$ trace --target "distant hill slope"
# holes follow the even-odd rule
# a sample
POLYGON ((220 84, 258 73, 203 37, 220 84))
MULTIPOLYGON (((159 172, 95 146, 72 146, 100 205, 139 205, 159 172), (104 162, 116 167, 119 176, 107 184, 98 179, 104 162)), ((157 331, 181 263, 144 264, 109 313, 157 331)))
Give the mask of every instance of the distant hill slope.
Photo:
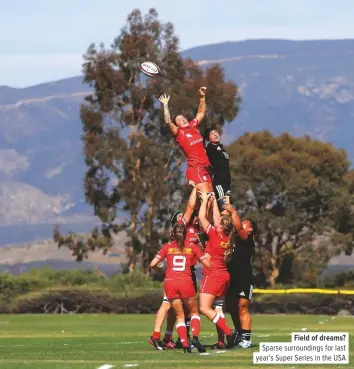
POLYGON ((18 274, 31 269, 47 266, 57 269, 87 269, 98 268, 108 274, 121 271, 121 266, 126 262, 125 253, 125 242, 128 240, 124 232, 114 237, 114 247, 104 256, 101 250, 90 254, 88 258, 82 262, 75 262, 70 251, 66 248, 58 249, 57 245, 51 239, 43 240, 26 244, 10 245, 0 248, 0 272, 7 272, 13 274, 18 274))
MULTIPOLYGON (((229 143, 245 132, 267 129, 276 134, 286 131, 298 136, 308 134, 315 138, 332 142, 335 146, 346 149, 354 163, 354 147, 351 142, 354 135, 354 40, 315 41, 259 40, 231 42, 197 47, 183 52, 184 56, 191 57, 205 67, 219 61, 224 68, 227 78, 236 81, 241 89, 243 102, 237 119, 225 128, 224 142, 229 143)), ((82 84, 82 76, 61 80, 21 89, 0 87, 0 198, 3 205, 0 209, 1 226, 22 234, 21 242, 30 240, 27 226, 40 226, 35 238, 48 237, 53 223, 59 219, 68 226, 76 224, 80 215, 80 230, 89 229, 94 221, 91 210, 84 202, 82 185, 85 169, 80 138, 81 124, 79 117, 79 107, 89 90, 88 86, 82 84)), ((5 239, 0 244, 19 242, 5 239)))

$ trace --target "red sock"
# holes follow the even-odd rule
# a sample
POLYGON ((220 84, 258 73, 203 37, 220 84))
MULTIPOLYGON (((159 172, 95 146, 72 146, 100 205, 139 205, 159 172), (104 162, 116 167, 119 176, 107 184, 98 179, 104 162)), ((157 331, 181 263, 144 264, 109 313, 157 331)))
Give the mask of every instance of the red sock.
POLYGON ((159 332, 154 331, 152 336, 153 336, 154 339, 159 340, 161 336, 161 333, 159 332))
POLYGON ((231 330, 230 329, 227 325, 226 320, 222 318, 221 317, 219 314, 216 314, 215 318, 213 319, 213 323, 217 325, 216 326, 222 330, 226 335, 227 336, 231 334, 231 330))
POLYGON ((197 337, 199 336, 200 328, 200 317, 196 315, 193 315, 191 319, 191 325, 192 333, 193 337, 197 337))
MULTIPOLYGON (((218 336, 218 342, 220 343, 224 343, 225 335, 223 331, 217 326, 216 327, 216 328, 218 336)), ((218 318, 220 319, 224 319, 225 321, 225 318, 218 318)))
POLYGON ((182 323, 178 323, 176 326, 176 330, 177 332, 183 347, 188 347, 188 339, 186 326, 184 322, 182 323))

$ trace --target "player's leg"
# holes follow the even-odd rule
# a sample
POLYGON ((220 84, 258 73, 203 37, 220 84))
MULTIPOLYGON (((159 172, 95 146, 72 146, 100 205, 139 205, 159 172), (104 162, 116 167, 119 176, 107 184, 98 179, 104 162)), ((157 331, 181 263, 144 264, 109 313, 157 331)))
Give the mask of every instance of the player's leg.
POLYGON ((200 311, 206 316, 217 326, 223 331, 226 336, 227 344, 227 348, 233 347, 235 343, 237 335, 237 331, 232 331, 227 324, 226 320, 223 316, 218 314, 213 308, 213 304, 216 299, 224 301, 224 297, 226 293, 229 286, 230 280, 230 276, 228 272, 224 274, 220 274, 216 277, 217 276, 208 276, 204 277, 201 284, 200 293, 200 311))
MULTIPOLYGON (((227 347, 230 348, 233 346, 236 338, 237 332, 231 330, 227 324, 226 319, 221 317, 213 308, 213 303, 216 297, 216 296, 206 293, 200 293, 200 312, 204 315, 223 331, 226 336, 227 342, 227 347)), ((221 296, 217 298, 222 298, 221 296)))
POLYGON ((173 332, 174 326, 176 322, 176 318, 175 313, 173 309, 169 309, 167 316, 167 321, 165 335, 163 341, 165 348, 169 349, 173 349, 177 346, 173 340, 173 332))
POLYGON ((164 296, 162 303, 156 315, 154 329, 154 331, 152 335, 149 340, 149 343, 155 347, 156 349, 161 350, 161 345, 162 347, 164 346, 162 341, 161 340, 161 329, 163 325, 165 319, 171 307, 170 303, 168 300, 166 296, 164 296))
MULTIPOLYGON (((213 344, 213 348, 218 349, 222 349, 226 348, 225 343, 225 335, 223 331, 217 326, 216 325, 216 329, 218 337, 218 341, 214 346, 213 344)), ((218 298, 214 300, 213 307, 216 313, 222 318, 219 319, 225 319, 224 313, 223 310, 224 301, 221 299, 218 298)))
POLYGON ((249 306, 252 295, 253 286, 250 284, 245 292, 245 296, 239 298, 238 308, 240 323, 242 338, 241 342, 238 343, 238 347, 247 348, 252 346, 251 335, 251 327, 252 321, 251 316, 249 310, 249 306))
POLYGON ((176 316, 176 329, 184 350, 184 352, 191 352, 188 342, 187 332, 185 323, 184 318, 185 320, 184 312, 181 299, 177 298, 171 301, 171 304, 176 316))
POLYGON ((231 282, 230 287, 227 292, 226 295, 225 299, 226 307, 227 311, 230 313, 234 328, 237 332, 237 337, 235 341, 235 345, 236 347, 241 340, 241 328, 239 316, 239 309, 238 305, 239 301, 239 293, 237 289, 237 285, 233 284, 236 282, 232 281, 231 282))
POLYGON ((241 330, 239 315, 239 310, 238 306, 239 298, 239 294, 241 291, 237 285, 237 281, 234 280, 236 279, 231 278, 230 285, 230 286, 226 294, 226 298, 225 298, 227 310, 230 314, 236 331, 237 330, 240 334, 241 330))
POLYGON ((192 339, 192 344, 197 348, 198 352, 202 353, 206 351, 204 347, 200 342, 199 340, 200 326, 200 318, 198 308, 197 295, 183 299, 183 301, 188 310, 189 310, 191 317, 192 339))
POLYGON ((230 191, 228 187, 222 180, 214 179, 213 187, 216 198, 221 214, 222 215, 227 214, 229 213, 223 210, 223 206, 226 204, 230 204, 230 191))
MULTIPOLYGON (((190 334, 190 326, 191 318, 190 313, 188 309, 184 303, 182 304, 185 316, 185 325, 186 325, 188 341, 191 343, 190 334)), ((182 344, 179 338, 178 339, 176 342, 176 348, 182 348, 182 344)))

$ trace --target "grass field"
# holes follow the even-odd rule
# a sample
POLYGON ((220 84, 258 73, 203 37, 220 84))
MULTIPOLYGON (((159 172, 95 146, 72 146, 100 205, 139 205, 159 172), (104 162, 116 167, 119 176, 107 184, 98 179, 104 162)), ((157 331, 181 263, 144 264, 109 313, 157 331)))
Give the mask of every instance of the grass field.
MULTIPOLYGON (((16 315, 2 315, 0 319, 0 368, 17 369, 96 369, 106 364, 114 365, 114 369, 134 367, 139 369, 166 368, 201 368, 205 369, 230 368, 296 368, 354 368, 354 319, 350 317, 337 317, 294 315, 290 316, 278 315, 261 315, 253 317, 253 342, 257 345, 261 342, 290 342, 290 333, 306 328, 308 332, 350 332, 350 364, 346 365, 257 365, 253 364, 252 351, 259 351, 258 347, 251 349, 236 349, 222 352, 208 351, 209 355, 202 355, 195 352, 191 354, 184 354, 180 351, 154 351, 147 341, 153 327, 154 315, 16 315)), ((207 319, 202 319, 201 341, 210 345, 216 341, 214 326, 207 319)))

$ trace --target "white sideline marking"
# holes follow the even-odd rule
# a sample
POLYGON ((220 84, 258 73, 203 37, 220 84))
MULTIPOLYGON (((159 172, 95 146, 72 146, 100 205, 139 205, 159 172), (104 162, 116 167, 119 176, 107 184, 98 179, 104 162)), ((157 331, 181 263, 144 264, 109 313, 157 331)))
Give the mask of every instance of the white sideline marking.
POLYGON ((136 344, 140 342, 138 342, 118 342, 118 344, 136 344))
POLYGON ((257 336, 257 338, 264 338, 271 337, 271 335, 261 335, 257 336))
POLYGON ((114 367, 113 365, 107 364, 103 364, 105 365, 101 366, 98 368, 96 369, 110 369, 114 367))
POLYGON ((212 354, 207 352, 205 353, 200 353, 201 356, 211 355, 212 354))
POLYGON ((216 354, 219 354, 226 353, 226 351, 216 351, 216 354))
POLYGON ((136 367, 139 365, 137 364, 125 364, 122 366, 127 367, 136 367))
POLYGON ((302 328, 301 331, 307 331, 307 328, 302 328))

